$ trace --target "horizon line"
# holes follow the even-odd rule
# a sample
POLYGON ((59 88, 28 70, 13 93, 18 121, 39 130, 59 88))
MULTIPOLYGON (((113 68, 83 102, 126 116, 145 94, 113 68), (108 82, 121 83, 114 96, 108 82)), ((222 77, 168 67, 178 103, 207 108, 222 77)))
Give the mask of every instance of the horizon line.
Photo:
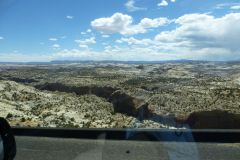
POLYGON ((65 63, 63 62, 69 63, 74 62, 72 63, 91 62, 126 62, 124 63, 129 62, 151 62, 169 62, 237 62, 239 61, 240 63, 240 60, 199 60, 183 59, 177 59, 175 60, 59 60, 43 61, 25 61, 0 61, 0 63, 6 63, 4 64, 11 63, 42 63, 65 63))

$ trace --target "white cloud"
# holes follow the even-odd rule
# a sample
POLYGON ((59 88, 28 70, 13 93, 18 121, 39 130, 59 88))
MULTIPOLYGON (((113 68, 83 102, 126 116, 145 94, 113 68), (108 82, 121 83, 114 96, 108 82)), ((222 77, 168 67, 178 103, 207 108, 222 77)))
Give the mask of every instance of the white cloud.
POLYGON ((232 3, 220 3, 222 4, 218 4, 213 8, 216 9, 222 9, 226 7, 232 6, 232 3))
POLYGON ((159 4, 158 2, 158 6, 168 6, 168 2, 166 0, 162 0, 159 4))
POLYGON ((234 10, 234 9, 238 9, 238 6, 240 6, 240 3, 234 3, 228 2, 230 3, 222 3, 218 4, 213 8, 216 9, 226 9, 226 8, 234 10))
POLYGON ((131 25, 133 21, 133 20, 131 16, 124 14, 120 13, 116 13, 110 17, 107 17, 96 19, 95 20, 91 22, 91 26, 95 29, 105 33, 115 33, 120 32, 122 34, 126 34, 126 30, 128 30, 130 24, 131 25))
POLYGON ((90 33, 93 31, 91 29, 86 29, 88 30, 85 32, 90 33))
POLYGON ((173 2, 171 3, 175 3, 177 1, 175 0, 162 0, 159 4, 158 2, 158 6, 163 7, 165 7, 169 5, 169 2, 167 1, 173 2))
POLYGON ((182 16, 176 19, 175 23, 179 25, 175 30, 169 31, 165 31, 158 34, 155 38, 155 40, 167 46, 171 46, 170 51, 176 53, 178 49, 179 51, 184 49, 185 53, 181 55, 186 55, 187 53, 193 57, 198 58, 202 55, 202 57, 209 58, 213 58, 213 57, 222 59, 227 57, 232 58, 237 55, 240 59, 240 48, 239 44, 240 38, 240 22, 240 13, 231 13, 219 18, 217 18, 211 15, 203 14, 190 14, 182 16), (198 56, 194 55, 194 54, 198 53, 198 56), (175 45, 176 49, 172 46, 175 45))
POLYGON ((142 20, 139 24, 134 25, 133 23, 133 19, 131 16, 124 14, 120 13, 116 13, 111 16, 112 17, 107 17, 96 19, 91 22, 91 26, 95 29, 106 34, 119 33, 123 35, 132 35, 136 34, 143 33, 147 32, 146 28, 153 28, 161 26, 168 23, 169 21, 168 22, 167 18, 160 18, 152 19, 146 18, 142 20))
POLYGON ((58 39, 56 38, 49 38, 49 41, 58 41, 58 39))
POLYGON ((140 48, 136 47, 132 48, 127 47, 125 48, 121 48, 117 46, 106 46, 104 51, 100 52, 93 51, 87 50, 79 50, 75 49, 69 50, 64 50, 57 53, 56 53, 54 57, 57 59, 70 59, 93 60, 140 60, 156 60, 156 56, 162 57, 161 58, 162 60, 166 59, 166 56, 165 55, 160 53, 158 54, 156 53, 152 50, 148 48, 140 48))
POLYGON ((5 37, 1 37, 0 35, 0 40, 3 40, 4 38, 5 37))
POLYGON ((103 38, 109 38, 111 36, 107 35, 102 35, 103 38))
POLYGON ((139 25, 143 27, 144 28, 156 28, 160 26, 162 26, 166 24, 170 23, 170 20, 164 17, 160 18, 158 18, 152 19, 148 18, 144 18, 140 21, 139 25))
POLYGON ((60 47, 60 45, 58 44, 54 44, 51 46, 55 49, 61 48, 60 47))
POLYGON ((82 48, 88 48, 88 45, 80 44, 79 43, 79 47, 82 48))
POLYGON ((88 45, 95 44, 96 42, 95 37, 92 37, 87 39, 81 40, 75 40, 75 42, 79 44, 79 47, 84 48, 88 48, 88 45))
POLYGON ((73 19, 74 17, 69 15, 65 17, 68 19, 73 19))
POLYGON ((92 31, 91 29, 87 29, 86 31, 83 31, 79 34, 84 35, 86 35, 93 32, 92 31))
POLYGON ((239 33, 240 28, 240 24, 238 23, 240 20, 240 13, 231 13, 219 18, 216 18, 213 16, 205 14, 189 14, 178 18, 175 23, 181 25, 176 30, 165 32, 163 32, 156 36, 156 40, 165 40, 170 42, 172 41, 176 42, 177 41, 189 41, 193 45, 197 47, 205 46, 212 47, 227 47, 230 49, 238 48, 238 44, 237 44, 240 39, 240 31, 239 33))
POLYGON ((142 10, 146 10, 146 8, 136 7, 135 4, 135 0, 128 0, 125 4, 125 6, 129 12, 132 12, 142 10))
POLYGON ((240 10, 240 5, 234 5, 236 6, 231 6, 230 9, 235 10, 240 10))
POLYGON ((118 43, 127 43, 129 45, 148 45, 153 43, 154 42, 150 39, 136 39, 132 37, 128 38, 122 38, 118 40, 115 41, 118 43))
MULTIPOLYGON (((240 40, 240 22, 240 13, 230 13, 220 17, 214 17, 213 15, 205 14, 186 14, 174 20, 167 20, 176 24, 176 28, 172 30, 160 32, 154 39, 137 39, 133 37, 123 38, 116 40, 116 44, 121 44, 126 43, 126 45, 120 47, 116 46, 107 46, 104 51, 91 53, 101 59, 130 60, 167 60, 182 59, 205 60, 231 60, 240 59, 240 48, 239 44, 240 40)), ((144 27, 157 27, 160 21, 157 19, 153 20, 145 20, 136 25, 144 27)), ((131 22, 129 26, 133 26, 131 22)), ((169 23, 169 22, 165 22, 162 24, 169 23)))

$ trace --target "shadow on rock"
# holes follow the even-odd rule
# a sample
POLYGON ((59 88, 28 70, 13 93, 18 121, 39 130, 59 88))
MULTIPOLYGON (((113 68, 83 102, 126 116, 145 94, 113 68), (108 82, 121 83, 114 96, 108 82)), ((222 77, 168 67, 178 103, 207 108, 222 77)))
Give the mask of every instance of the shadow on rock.
POLYGON ((109 101, 110 102, 113 104, 114 110, 116 112, 125 114, 139 118, 141 120, 142 120, 149 117, 151 114, 151 112, 148 107, 148 103, 147 103, 143 100, 129 95, 120 90, 119 90, 117 91, 116 91, 110 96, 109 101))
POLYGON ((207 111, 195 112, 189 115, 185 122, 186 123, 193 129, 240 129, 240 114, 236 114, 230 113, 226 111, 216 110, 212 111, 207 111))

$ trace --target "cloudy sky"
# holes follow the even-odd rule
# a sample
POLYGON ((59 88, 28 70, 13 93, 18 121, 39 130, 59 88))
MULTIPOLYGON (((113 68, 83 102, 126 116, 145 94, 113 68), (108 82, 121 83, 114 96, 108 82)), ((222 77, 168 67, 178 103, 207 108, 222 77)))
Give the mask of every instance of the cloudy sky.
POLYGON ((148 61, 159 60, 172 60, 181 59, 204 60, 240 60, 240 0, 60 0, 0 0, 0 61, 4 62, 9 61, 13 62, 64 60, 144 60, 148 61))

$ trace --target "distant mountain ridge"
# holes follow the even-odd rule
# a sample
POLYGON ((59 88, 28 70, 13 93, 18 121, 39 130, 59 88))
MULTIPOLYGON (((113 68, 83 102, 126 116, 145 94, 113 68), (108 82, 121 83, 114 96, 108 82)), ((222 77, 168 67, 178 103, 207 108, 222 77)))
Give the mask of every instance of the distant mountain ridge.
POLYGON ((53 63, 109 63, 124 64, 153 64, 168 63, 178 63, 191 62, 195 62, 192 60, 188 60, 182 59, 184 60, 175 60, 159 61, 126 61, 110 60, 104 60, 98 61, 90 60, 78 61, 60 60, 50 61, 53 63))
POLYGON ((222 63, 240 63, 240 60, 230 61, 216 61, 198 60, 192 60, 184 59, 181 59, 177 60, 172 60, 154 61, 127 61, 109 60, 98 60, 100 61, 92 60, 55 60, 48 62, 0 62, 0 64, 20 64, 25 65, 23 64, 30 65, 41 65, 58 64, 68 64, 72 63, 87 64, 96 64, 94 63, 101 64, 99 63, 105 64, 109 63, 116 64, 156 64, 173 63, 205 63, 209 62, 222 63))

